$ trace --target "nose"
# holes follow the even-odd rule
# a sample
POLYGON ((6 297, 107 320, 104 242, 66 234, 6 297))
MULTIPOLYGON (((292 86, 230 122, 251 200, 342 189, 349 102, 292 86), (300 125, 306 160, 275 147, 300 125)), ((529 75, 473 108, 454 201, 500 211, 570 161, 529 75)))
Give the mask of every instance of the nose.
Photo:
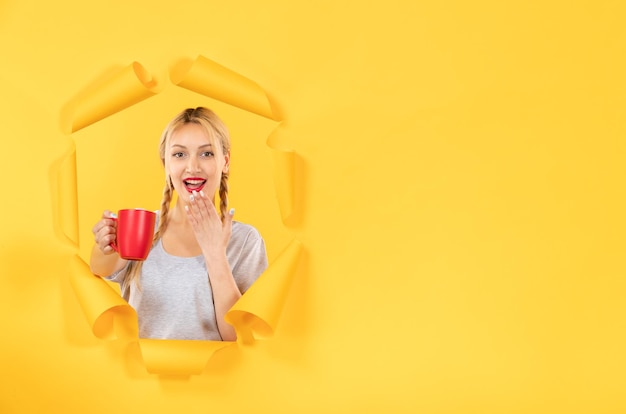
POLYGON ((197 159, 193 156, 190 156, 187 165, 187 170, 190 172, 195 172, 199 170, 199 164, 197 159))

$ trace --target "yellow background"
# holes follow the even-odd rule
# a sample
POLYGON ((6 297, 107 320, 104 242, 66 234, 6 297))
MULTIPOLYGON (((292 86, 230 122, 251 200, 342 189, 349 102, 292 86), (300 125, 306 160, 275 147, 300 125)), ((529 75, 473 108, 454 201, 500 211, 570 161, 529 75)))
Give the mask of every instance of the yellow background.
MULTIPOLYGON (((5 1, 0 4, 0 109, 3 205, 0 221, 0 309, 2 317, 0 413, 47 412, 229 412, 618 413, 626 411, 624 268, 624 204, 626 83, 624 9, 620 2, 465 1, 323 1, 299 4, 290 1, 174 2, 111 1, 107 5, 65 0, 60 2, 5 1), (279 102, 285 121, 278 138, 297 152, 300 218, 285 227, 280 222, 270 182, 251 187, 244 177, 270 174, 260 166, 270 158, 261 144, 258 160, 246 153, 255 170, 243 167, 233 196, 239 219, 260 224, 273 258, 293 235, 303 243, 306 254, 274 338, 250 346, 223 350, 200 377, 170 378, 149 375, 119 343, 94 339, 67 279, 73 249, 58 237, 51 186, 55 165, 71 147, 71 138, 61 132, 59 116, 66 101, 108 72, 137 60, 162 81, 174 60, 201 54, 256 81, 279 102), (258 209, 246 201, 245 190, 263 189, 258 209)), ((87 155, 100 145, 86 139, 97 130, 158 135, 171 110, 148 117, 151 100, 75 134, 77 149, 87 155)), ((91 193, 106 201, 108 196, 84 180, 121 179, 110 163, 79 179, 79 196, 88 207, 78 221, 88 238, 89 213, 100 209, 91 193)), ((262 140, 273 125, 257 119, 252 121, 262 140)), ((115 137, 103 155, 110 156, 121 146, 115 137)), ((115 200, 115 209, 135 200, 115 200)), ((257 134, 245 124, 241 134, 257 134)))

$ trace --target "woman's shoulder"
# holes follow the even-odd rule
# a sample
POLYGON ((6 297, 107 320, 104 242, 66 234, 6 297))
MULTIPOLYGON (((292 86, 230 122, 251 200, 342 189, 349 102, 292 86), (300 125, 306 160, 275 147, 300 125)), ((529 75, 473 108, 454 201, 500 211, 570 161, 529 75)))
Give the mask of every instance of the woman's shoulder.
POLYGON ((252 225, 233 220, 231 238, 227 250, 227 256, 234 277, 238 287, 243 294, 254 282, 268 267, 268 261, 265 243, 258 230, 252 225))
POLYGON ((258 230, 253 226, 249 224, 237 221, 233 221, 232 226, 231 240, 238 240, 244 242, 248 239, 260 239, 262 238, 258 230))

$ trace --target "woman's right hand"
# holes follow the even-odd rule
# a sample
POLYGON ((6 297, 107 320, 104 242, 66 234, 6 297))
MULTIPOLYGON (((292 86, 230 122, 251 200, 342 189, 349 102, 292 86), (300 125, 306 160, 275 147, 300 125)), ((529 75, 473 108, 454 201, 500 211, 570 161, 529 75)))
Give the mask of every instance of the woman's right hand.
POLYGON ((95 242, 99 249, 103 254, 108 255, 115 252, 115 251, 111 245, 116 239, 117 222, 113 218, 116 216, 108 210, 104 210, 102 217, 93 227, 92 232, 94 234, 95 242))

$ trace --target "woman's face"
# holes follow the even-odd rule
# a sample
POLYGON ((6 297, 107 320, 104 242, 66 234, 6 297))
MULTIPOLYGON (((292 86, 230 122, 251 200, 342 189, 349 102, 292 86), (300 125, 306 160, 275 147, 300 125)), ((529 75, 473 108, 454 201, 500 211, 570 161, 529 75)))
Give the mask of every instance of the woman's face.
POLYGON ((172 135, 165 149, 165 169, 171 180, 180 200, 188 204, 192 191, 203 192, 208 197, 212 199, 219 188, 222 172, 227 171, 229 163, 229 154, 224 154, 219 142, 213 143, 202 126, 194 123, 188 123, 178 128, 172 135))

